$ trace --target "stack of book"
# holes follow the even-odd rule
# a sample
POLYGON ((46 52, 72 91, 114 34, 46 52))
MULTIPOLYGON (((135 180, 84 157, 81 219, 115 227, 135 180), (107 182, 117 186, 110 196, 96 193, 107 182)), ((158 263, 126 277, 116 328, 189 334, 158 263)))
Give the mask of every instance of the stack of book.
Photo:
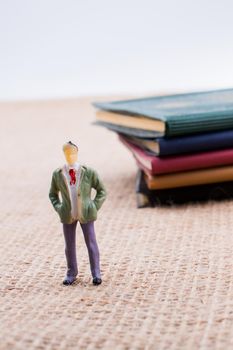
POLYGON ((142 207, 151 205, 184 203, 190 201, 215 200, 229 198, 233 198, 233 89, 220 90, 161 96, 137 99, 97 103, 93 104, 97 108, 95 124, 102 125, 115 132, 119 135, 119 139, 132 153, 138 165, 138 172, 136 180, 137 206, 142 207))

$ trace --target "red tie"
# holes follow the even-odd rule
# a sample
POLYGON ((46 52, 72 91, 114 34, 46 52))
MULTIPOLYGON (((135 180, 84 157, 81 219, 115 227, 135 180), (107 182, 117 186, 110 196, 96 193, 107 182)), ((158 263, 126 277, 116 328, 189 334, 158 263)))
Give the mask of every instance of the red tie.
POLYGON ((70 169, 69 171, 70 179, 71 177, 70 185, 77 183, 76 182, 76 175, 74 169, 70 169))

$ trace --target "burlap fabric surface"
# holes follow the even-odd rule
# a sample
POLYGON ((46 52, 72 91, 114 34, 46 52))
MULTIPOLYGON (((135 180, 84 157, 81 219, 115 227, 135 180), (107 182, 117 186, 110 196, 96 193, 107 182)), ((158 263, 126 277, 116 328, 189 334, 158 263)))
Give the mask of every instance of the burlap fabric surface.
POLYGON ((77 100, 28 103, 9 103, 0 105, 1 119, 0 137, 1 169, 0 177, 1 185, 1 229, 0 234, 1 308, 1 349, 175 349, 233 349, 233 291, 232 254, 233 202, 211 203, 170 208, 136 209, 134 187, 136 167, 130 154, 118 141, 116 135, 104 129, 90 125, 95 115, 88 99, 77 100), (48 199, 48 193, 52 171, 64 163, 61 147, 64 142, 70 140, 80 145, 79 161, 96 169, 106 185, 108 197, 101 210, 95 226, 100 249, 103 284, 97 287, 92 285, 87 252, 80 227, 77 231, 77 249, 80 273, 76 284, 69 287, 63 286, 62 281, 66 270, 62 227, 48 199))

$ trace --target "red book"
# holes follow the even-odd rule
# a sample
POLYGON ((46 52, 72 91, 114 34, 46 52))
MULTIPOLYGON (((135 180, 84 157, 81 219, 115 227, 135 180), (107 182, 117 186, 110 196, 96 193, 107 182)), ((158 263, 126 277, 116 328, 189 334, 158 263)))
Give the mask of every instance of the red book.
POLYGON ((159 157, 151 155, 147 152, 141 148, 126 140, 119 136, 121 141, 133 154, 140 168, 144 170, 148 173, 152 175, 171 173, 214 167, 233 164, 233 148, 221 150, 178 155, 175 156, 159 157))

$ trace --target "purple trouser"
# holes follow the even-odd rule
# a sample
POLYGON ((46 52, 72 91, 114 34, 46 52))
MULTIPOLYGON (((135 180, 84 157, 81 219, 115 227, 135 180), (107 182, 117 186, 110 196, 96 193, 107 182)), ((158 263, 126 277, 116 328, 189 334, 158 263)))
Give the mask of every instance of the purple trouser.
MULTIPOLYGON (((67 264, 67 276, 75 276, 78 274, 78 270, 76 254, 76 231, 77 221, 73 222, 75 223, 69 224, 63 224, 63 230, 65 241, 65 252, 67 264)), ((96 239, 94 227, 94 221, 83 224, 80 223, 84 235, 85 241, 88 251, 91 271, 92 277, 96 277, 100 278, 101 276, 100 272, 99 259, 99 251, 96 239)))

